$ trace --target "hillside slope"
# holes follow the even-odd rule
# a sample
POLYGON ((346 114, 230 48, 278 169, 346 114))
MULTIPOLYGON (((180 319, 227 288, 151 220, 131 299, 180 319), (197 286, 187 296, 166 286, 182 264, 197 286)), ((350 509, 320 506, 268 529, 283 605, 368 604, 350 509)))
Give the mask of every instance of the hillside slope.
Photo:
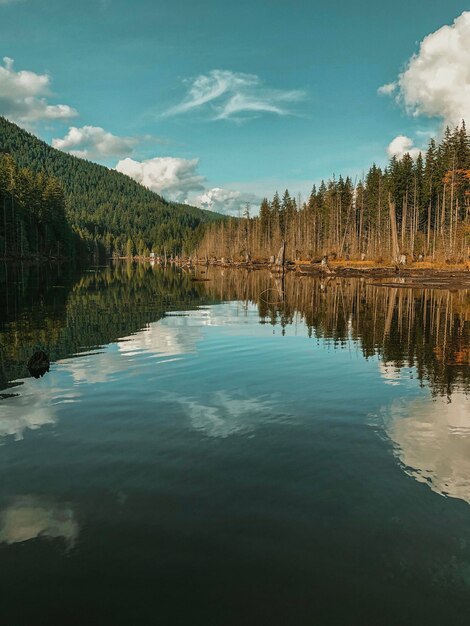
POLYGON ((169 202, 126 176, 114 170, 68 154, 56 149, 4 118, 0 116, 0 151, 10 153, 19 167, 26 167, 34 172, 43 172, 58 179, 64 188, 66 200, 66 214, 72 228, 85 240, 96 240, 106 248, 107 252, 125 252, 131 239, 135 253, 145 248, 162 249, 178 252, 184 244, 190 245, 197 239, 206 223, 223 218, 220 214, 188 206, 169 202))

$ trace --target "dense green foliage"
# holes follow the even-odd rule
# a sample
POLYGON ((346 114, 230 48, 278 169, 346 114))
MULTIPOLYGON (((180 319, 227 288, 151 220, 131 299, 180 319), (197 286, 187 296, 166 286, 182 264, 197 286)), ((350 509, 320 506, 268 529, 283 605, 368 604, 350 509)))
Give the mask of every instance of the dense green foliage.
POLYGON ((340 257, 388 259, 406 255, 410 258, 429 257, 435 260, 465 261, 469 259, 470 245, 470 140, 464 123, 454 130, 447 129, 439 145, 432 139, 425 155, 420 154, 415 158, 406 153, 401 159, 393 157, 385 169, 373 165, 362 180, 354 181, 348 177, 322 181, 318 188, 314 187, 308 200, 303 203, 291 197, 287 190, 281 197, 276 193, 272 201, 264 200, 261 205, 259 217, 249 220, 212 225, 198 251, 202 255, 233 258, 237 260, 248 255, 264 257, 277 253, 282 240, 286 241, 288 258, 308 258, 327 254, 340 257))
POLYGON ((42 172, 35 173, 25 168, 19 169, 10 155, 0 153, 0 257, 22 257, 33 255, 53 257, 63 256, 76 248, 74 243, 77 238, 72 232, 65 215, 65 199, 62 187, 57 179, 42 172))
POLYGON ((129 248, 133 254, 143 254, 147 249, 162 252, 164 248, 171 253, 179 253, 184 245, 188 249, 192 248, 202 235, 204 224, 222 218, 218 214, 193 207, 169 202, 121 173, 57 150, 0 116, 0 150, 11 155, 19 168, 27 168, 32 172, 54 177, 62 186, 65 198, 66 215, 71 228, 86 243, 91 252, 97 244, 108 254, 125 254, 129 248))

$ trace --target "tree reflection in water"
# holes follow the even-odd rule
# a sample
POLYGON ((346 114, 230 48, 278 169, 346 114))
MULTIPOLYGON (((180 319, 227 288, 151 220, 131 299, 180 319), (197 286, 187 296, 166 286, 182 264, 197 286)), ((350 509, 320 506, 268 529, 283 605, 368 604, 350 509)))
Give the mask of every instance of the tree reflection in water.
POLYGON ((89 350, 130 336, 173 311, 191 310, 204 305, 236 300, 257 305, 261 323, 284 328, 303 319, 310 337, 325 339, 338 349, 353 341, 367 358, 377 354, 389 371, 414 367, 421 383, 427 382, 435 395, 451 396, 455 390, 468 392, 470 381, 470 291, 457 291, 378 286, 364 279, 324 279, 288 274, 282 279, 264 271, 224 270, 210 268, 192 273, 169 269, 163 270, 147 265, 118 264, 111 267, 89 270, 78 276, 68 269, 19 267, 10 268, 1 275, 0 342, 0 387, 6 387, 10 381, 27 377, 26 362, 36 348, 42 348, 49 354, 52 361, 89 350))

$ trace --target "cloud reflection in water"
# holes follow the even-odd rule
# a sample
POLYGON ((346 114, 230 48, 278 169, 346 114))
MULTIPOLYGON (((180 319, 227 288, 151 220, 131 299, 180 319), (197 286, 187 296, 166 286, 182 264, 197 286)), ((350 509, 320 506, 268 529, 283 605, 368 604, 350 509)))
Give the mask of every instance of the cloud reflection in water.
POLYGON ((419 398, 408 401, 404 400, 394 403, 385 415, 385 430, 395 446, 395 453, 406 473, 419 482, 427 484, 435 493, 461 499, 470 503, 470 398, 462 392, 452 394, 451 402, 445 397, 429 398, 419 398))
POLYGON ((68 549, 72 549, 79 535, 79 527, 73 509, 67 504, 58 503, 46 497, 31 495, 22 495, 14 498, 6 508, 0 511, 0 543, 13 544, 20 543, 42 537, 51 539, 56 538, 63 538, 68 549))
POLYGON ((273 410, 273 402, 253 397, 244 397, 237 393, 231 393, 221 390, 208 395, 204 403, 189 397, 176 397, 172 399, 179 403, 189 418, 192 427, 203 432, 210 437, 225 438, 234 434, 244 434, 253 432, 259 424, 280 419, 279 415, 273 410))

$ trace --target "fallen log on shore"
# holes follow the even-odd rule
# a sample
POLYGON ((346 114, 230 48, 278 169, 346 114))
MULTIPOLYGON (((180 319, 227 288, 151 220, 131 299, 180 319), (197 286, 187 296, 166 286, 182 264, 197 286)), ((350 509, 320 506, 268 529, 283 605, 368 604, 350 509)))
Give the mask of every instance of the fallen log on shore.
POLYGON ((278 255, 267 259, 258 259, 249 257, 244 260, 236 260, 226 257, 221 258, 209 257, 200 258, 196 257, 171 257, 164 259, 160 257, 154 258, 135 257, 133 261, 148 262, 163 267, 172 266, 191 271, 199 267, 206 268, 210 266, 225 268, 240 269, 251 271, 262 270, 268 270, 274 274, 282 274, 286 272, 294 272, 299 276, 323 276, 380 279, 401 279, 414 285, 419 282, 425 285, 429 281, 441 284, 452 282, 462 284, 465 288, 470 285, 470 265, 424 267, 415 266, 411 263, 397 268, 397 264, 383 265, 364 264, 353 261, 330 261, 326 258, 305 261, 301 260, 293 261, 282 257, 282 246, 278 255))

